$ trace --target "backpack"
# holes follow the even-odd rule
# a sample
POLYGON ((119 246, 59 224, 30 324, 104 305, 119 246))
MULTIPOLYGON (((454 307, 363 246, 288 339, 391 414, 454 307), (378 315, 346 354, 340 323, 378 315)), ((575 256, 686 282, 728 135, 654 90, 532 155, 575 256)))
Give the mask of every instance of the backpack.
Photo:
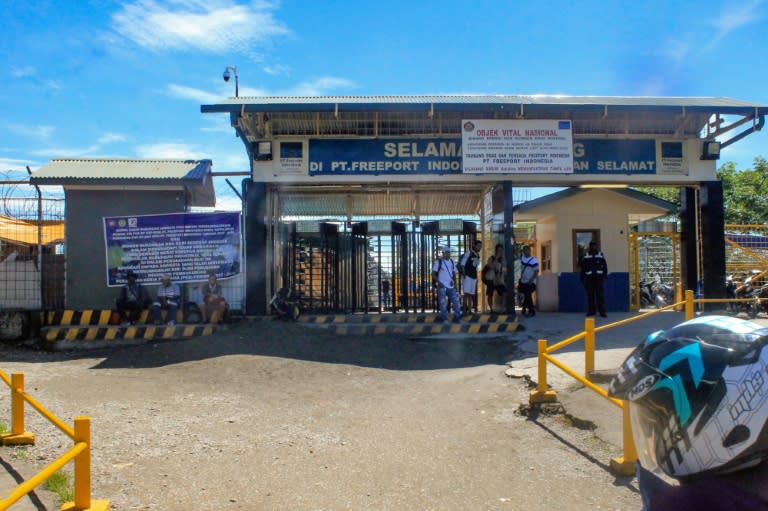
POLYGON ((197 303, 193 301, 188 301, 184 303, 183 309, 184 323, 200 323, 202 319, 202 314, 197 303))
MULTIPOLYGON (((438 267, 437 274, 439 279, 439 272, 443 269, 444 259, 443 257, 438 257, 438 267)), ((456 268, 456 266, 450 258, 453 268, 449 271, 451 280, 453 280, 456 268)), ((433 278, 432 286, 436 288, 438 283, 437 279, 433 278)))

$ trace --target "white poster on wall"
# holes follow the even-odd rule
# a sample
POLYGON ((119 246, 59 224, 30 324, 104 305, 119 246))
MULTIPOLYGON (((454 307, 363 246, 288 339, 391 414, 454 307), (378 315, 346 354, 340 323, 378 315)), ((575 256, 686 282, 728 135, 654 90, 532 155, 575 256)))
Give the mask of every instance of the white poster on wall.
POLYGON ((498 173, 515 174, 566 174, 573 173, 573 141, 571 120, 504 120, 470 119, 462 121, 462 140, 463 172, 477 174, 494 174, 498 173))

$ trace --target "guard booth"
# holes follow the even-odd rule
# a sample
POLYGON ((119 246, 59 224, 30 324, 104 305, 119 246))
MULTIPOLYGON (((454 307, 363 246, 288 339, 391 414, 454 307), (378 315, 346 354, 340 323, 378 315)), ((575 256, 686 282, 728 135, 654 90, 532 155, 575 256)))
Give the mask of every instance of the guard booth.
MULTIPOLYGON (((672 186, 681 189, 680 263, 683 289, 694 289, 701 279, 706 297, 724 296, 723 191, 715 173, 719 150, 762 128, 768 107, 724 98, 642 98, 535 96, 380 96, 372 97, 237 97, 201 107, 202 113, 226 113, 249 158, 251 177, 243 185, 246 276, 245 311, 250 314, 266 314, 270 295, 283 286, 300 291, 309 308, 334 312, 381 310, 381 281, 391 277, 392 310, 428 310, 433 299, 426 289, 437 244, 451 243, 458 258, 472 236, 484 240, 483 261, 497 242, 504 246, 506 289, 513 289, 515 280, 515 191, 532 187, 596 188, 601 187, 672 186), (442 228, 445 221, 453 221, 462 228, 442 228), (464 223, 473 225, 476 232, 466 232, 464 223), (707 258, 701 257, 701 246, 707 247, 707 258)), ((579 218, 574 230, 599 236, 607 254, 626 254, 632 222, 615 232, 596 203, 593 215, 579 218)), ((575 259, 579 247, 568 243, 548 246, 547 258, 575 259)), ((506 312, 514 312, 514 293, 506 293, 506 312)), ((620 264, 609 255, 609 267, 627 266, 626 259, 620 264)))

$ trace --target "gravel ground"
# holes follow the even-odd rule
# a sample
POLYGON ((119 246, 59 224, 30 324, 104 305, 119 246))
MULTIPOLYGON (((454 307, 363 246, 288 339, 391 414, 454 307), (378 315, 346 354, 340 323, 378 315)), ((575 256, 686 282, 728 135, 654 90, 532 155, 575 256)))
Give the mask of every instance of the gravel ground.
MULTIPOLYGON (((561 416, 530 416, 519 411, 527 403, 529 388, 524 380, 505 377, 506 363, 523 356, 524 332, 505 337, 409 340, 400 336, 340 337, 316 327, 276 321, 237 324, 213 336, 100 350, 52 353, 1 345, 2 371, 25 373, 27 390, 68 424, 78 414, 92 417, 92 497, 111 500, 114 510, 458 510, 635 510, 641 506, 634 479, 613 477, 606 462, 621 452, 584 431, 568 426, 561 416)), ((29 410, 26 429, 36 433, 37 445, 27 448, 29 461, 42 466, 71 445, 68 439, 29 410)))

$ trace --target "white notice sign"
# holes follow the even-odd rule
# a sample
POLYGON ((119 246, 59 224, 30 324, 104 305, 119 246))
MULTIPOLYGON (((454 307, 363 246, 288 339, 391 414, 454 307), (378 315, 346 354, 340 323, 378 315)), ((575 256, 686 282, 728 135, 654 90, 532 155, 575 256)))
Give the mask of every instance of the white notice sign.
POLYGON ((463 173, 514 173, 518 174, 541 173, 549 174, 564 173, 573 173, 573 145, 571 120, 496 120, 478 119, 462 121, 462 141, 463 173))

